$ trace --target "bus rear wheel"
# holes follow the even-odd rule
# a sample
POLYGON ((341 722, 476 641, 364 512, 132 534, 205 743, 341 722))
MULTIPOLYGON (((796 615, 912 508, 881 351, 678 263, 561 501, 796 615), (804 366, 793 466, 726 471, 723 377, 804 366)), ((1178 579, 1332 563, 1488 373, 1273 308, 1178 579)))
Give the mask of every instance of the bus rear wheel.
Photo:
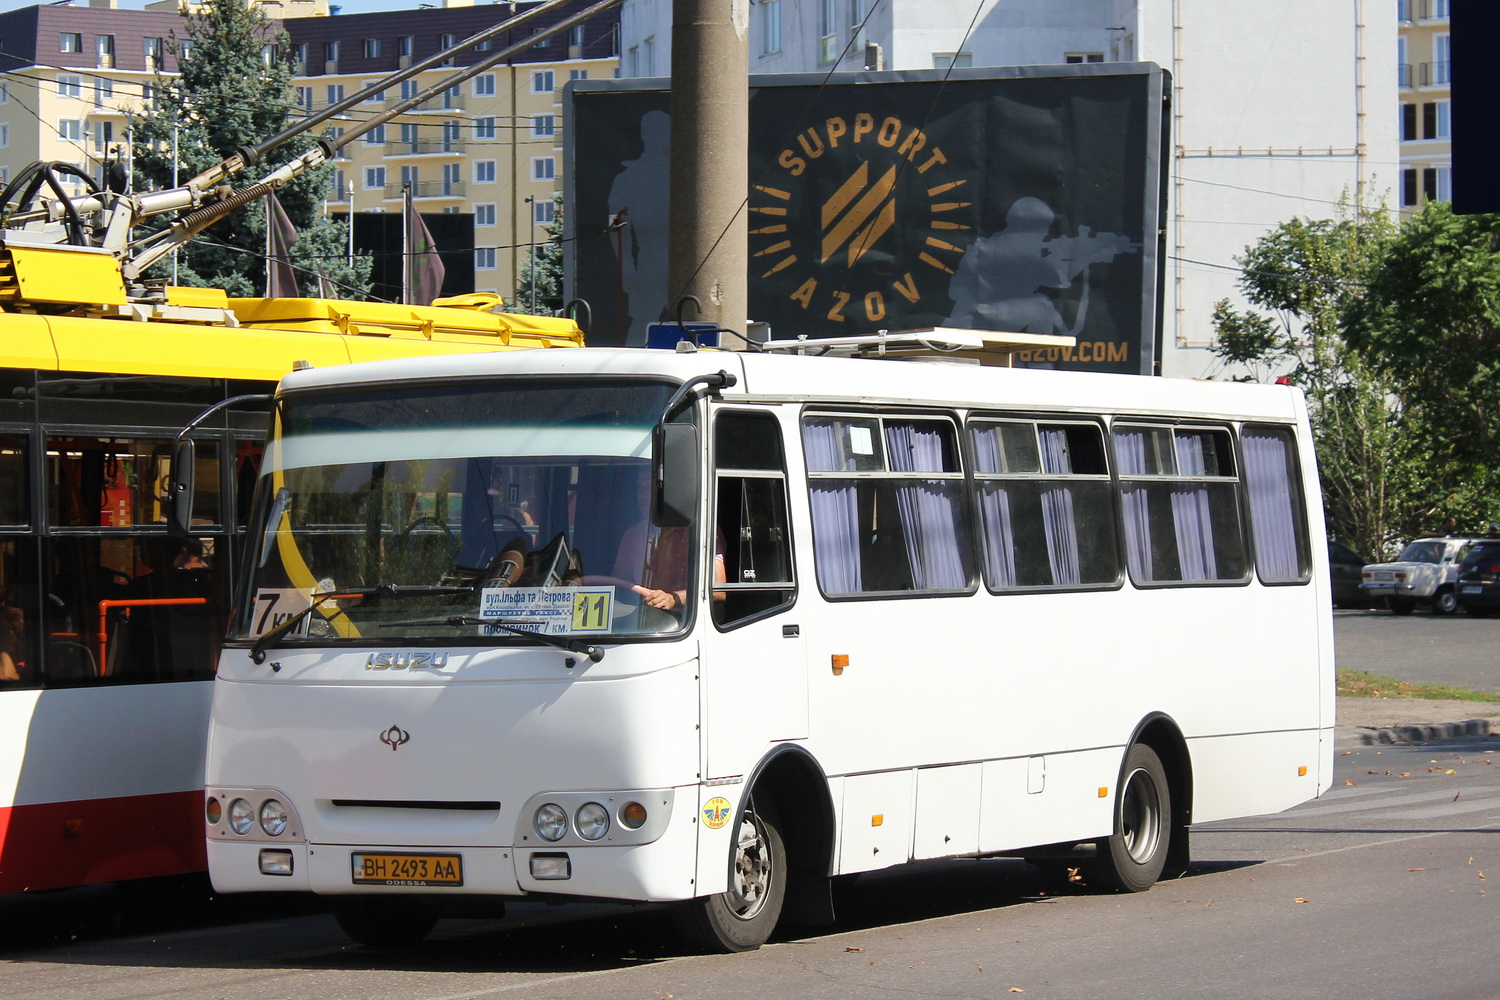
POLYGON ((1114 835, 1097 842, 1097 857, 1092 874, 1099 887, 1124 892, 1142 892, 1154 885, 1164 869, 1171 835, 1171 802, 1165 770, 1158 755, 1148 746, 1136 744, 1127 753, 1116 800, 1114 835))
POLYGON ((725 892, 682 902, 675 907, 674 916, 680 931, 691 943, 708 951, 726 953, 755 950, 769 938, 779 918, 786 891, 787 857, 775 817, 767 810, 758 810, 753 797, 740 819, 732 852, 729 889, 725 892))
POLYGON ((344 933, 358 943, 378 949, 393 949, 413 946, 421 942, 434 927, 439 917, 438 907, 429 901, 410 896, 348 896, 335 898, 332 905, 333 915, 344 933))

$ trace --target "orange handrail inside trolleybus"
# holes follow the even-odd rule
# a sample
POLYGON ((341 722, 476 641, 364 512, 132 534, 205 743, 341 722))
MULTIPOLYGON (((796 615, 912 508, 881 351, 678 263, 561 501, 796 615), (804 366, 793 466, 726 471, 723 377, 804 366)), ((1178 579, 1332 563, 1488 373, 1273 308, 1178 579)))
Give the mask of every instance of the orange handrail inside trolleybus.
POLYGON ((130 608, 181 605, 202 605, 207 603, 207 597, 187 597, 182 598, 129 599, 105 600, 98 601, 99 623, 96 638, 96 653, 99 673, 101 677, 105 674, 107 662, 107 613, 114 608, 125 608, 127 617, 130 608))

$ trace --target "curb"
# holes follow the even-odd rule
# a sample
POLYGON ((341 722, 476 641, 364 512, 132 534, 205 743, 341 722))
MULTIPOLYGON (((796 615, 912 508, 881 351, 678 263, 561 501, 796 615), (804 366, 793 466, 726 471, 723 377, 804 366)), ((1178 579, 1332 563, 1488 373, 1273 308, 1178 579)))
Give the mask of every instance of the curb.
POLYGON ((1354 729, 1348 733, 1352 742, 1363 745, 1374 745, 1421 742, 1438 739, 1491 736, 1494 732, 1491 719, 1472 719, 1458 722, 1435 724, 1408 725, 1378 728, 1362 728, 1354 729))

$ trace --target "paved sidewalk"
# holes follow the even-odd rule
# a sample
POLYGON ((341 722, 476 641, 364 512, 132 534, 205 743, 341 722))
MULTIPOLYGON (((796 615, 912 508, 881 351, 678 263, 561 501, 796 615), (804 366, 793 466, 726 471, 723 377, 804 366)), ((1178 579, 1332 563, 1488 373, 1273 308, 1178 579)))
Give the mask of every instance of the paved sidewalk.
POLYGON ((1450 701, 1398 698, 1338 697, 1336 710, 1337 742, 1341 744, 1368 745, 1382 743, 1410 742, 1449 737, 1480 736, 1500 733, 1500 702, 1450 701))

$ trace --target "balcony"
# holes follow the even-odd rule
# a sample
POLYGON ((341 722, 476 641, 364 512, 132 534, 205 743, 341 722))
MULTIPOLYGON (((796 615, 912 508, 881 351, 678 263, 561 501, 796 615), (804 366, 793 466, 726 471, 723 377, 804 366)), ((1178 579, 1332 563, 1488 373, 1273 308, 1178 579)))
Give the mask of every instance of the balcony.
POLYGON ((1447 60, 1446 61, 1421 63, 1420 86, 1446 86, 1451 85, 1451 63, 1447 60))
MULTIPOLYGON (((1421 21, 1448 20, 1450 15, 1451 0, 1419 0, 1418 9, 1418 16, 1421 21)), ((1409 6, 1412 0, 1407 0, 1409 6)))
POLYGON ((419 140, 387 141, 383 156, 393 157, 448 154, 453 155, 464 154, 467 143, 463 140, 445 139, 417 139, 419 140))
POLYGON ((1412 79, 1413 75, 1412 70, 1412 64, 1408 63, 1401 63, 1397 65, 1398 75, 1398 89, 1410 89, 1413 85, 1412 79))
MULTIPOLYGON (((465 183, 461 181, 419 181, 410 185, 413 198, 456 198, 460 199, 465 197, 465 183)), ((383 190, 384 199, 398 199, 402 197, 403 184, 386 184, 383 190)))

